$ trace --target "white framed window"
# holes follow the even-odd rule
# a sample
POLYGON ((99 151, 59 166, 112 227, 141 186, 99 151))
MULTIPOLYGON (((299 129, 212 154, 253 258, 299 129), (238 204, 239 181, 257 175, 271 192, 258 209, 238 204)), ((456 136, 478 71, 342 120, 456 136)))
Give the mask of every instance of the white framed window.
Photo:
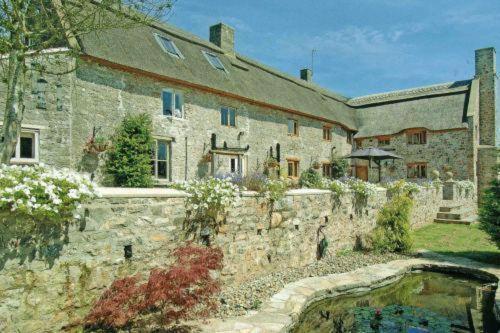
POLYGON ((221 61, 218 56, 212 53, 206 51, 202 51, 207 60, 215 69, 225 72, 227 72, 227 71, 221 61))
POLYGON ((183 59, 184 59, 184 57, 173 41, 167 37, 156 34, 154 34, 156 40, 163 50, 168 54, 176 58, 183 59))
POLYGON ((39 130, 34 130, 22 129, 20 136, 17 141, 16 148, 14 153, 11 159, 11 163, 18 164, 35 164, 39 162, 39 130))
POLYGON ((167 116, 171 116, 179 118, 184 118, 184 109, 183 104, 184 102, 182 93, 170 89, 166 89, 162 91, 163 115, 167 116))
POLYGON ((171 160, 171 141, 159 139, 155 139, 151 162, 152 166, 152 173, 154 177, 159 180, 170 180, 171 160))
POLYGON ((236 127, 236 110, 233 108, 226 107, 222 107, 220 112, 221 118, 221 125, 231 127, 236 127))

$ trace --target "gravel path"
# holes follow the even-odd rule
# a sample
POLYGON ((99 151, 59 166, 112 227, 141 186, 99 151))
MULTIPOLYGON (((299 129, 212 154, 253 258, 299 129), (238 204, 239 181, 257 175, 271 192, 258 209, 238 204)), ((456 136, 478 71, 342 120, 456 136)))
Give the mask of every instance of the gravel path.
POLYGON ((330 274, 347 272, 366 266, 383 263, 394 260, 408 258, 404 256, 395 254, 378 254, 370 253, 350 252, 347 254, 326 257, 319 261, 302 268, 289 269, 285 271, 275 272, 244 283, 240 285, 229 285, 223 286, 220 298, 221 304, 215 316, 221 318, 244 315, 250 310, 257 310, 261 304, 283 288, 287 284, 307 277, 318 276, 322 276, 330 274))

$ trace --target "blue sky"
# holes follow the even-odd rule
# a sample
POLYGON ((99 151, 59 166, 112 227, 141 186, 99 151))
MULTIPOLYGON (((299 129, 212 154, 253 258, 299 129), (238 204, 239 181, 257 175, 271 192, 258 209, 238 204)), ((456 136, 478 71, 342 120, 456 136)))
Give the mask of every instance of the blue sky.
POLYGON ((237 52, 288 73, 297 76, 301 68, 311 66, 311 49, 316 49, 314 81, 320 85, 347 96, 355 96, 471 78, 474 74, 474 49, 491 46, 500 48, 500 0, 288 0, 177 0, 173 11, 168 18, 169 23, 207 39, 209 26, 223 21, 236 29, 235 43, 237 52))

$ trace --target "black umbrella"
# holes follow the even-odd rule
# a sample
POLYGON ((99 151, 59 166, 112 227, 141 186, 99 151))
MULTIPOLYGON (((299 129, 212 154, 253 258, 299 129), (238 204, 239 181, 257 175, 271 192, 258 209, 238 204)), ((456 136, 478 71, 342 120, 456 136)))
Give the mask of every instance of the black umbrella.
POLYGON ((381 179, 381 160, 393 159, 391 160, 397 159, 401 159, 403 158, 391 152, 384 150, 376 148, 365 148, 367 149, 362 149, 354 151, 354 152, 344 158, 354 158, 361 159, 369 161, 369 165, 371 168, 371 162, 373 161, 378 165, 379 183, 381 179))

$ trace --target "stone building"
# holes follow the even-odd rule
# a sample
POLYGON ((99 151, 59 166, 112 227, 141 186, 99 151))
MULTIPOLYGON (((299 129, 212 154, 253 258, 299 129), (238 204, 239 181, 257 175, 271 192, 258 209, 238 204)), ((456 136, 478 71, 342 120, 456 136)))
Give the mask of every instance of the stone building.
MULTIPOLYGON (((313 84, 311 70, 300 70, 300 78, 295 78, 236 53, 235 48, 234 30, 223 23, 210 27, 210 40, 207 41, 166 24, 155 23, 126 30, 114 29, 83 37, 79 41, 84 56, 66 61, 68 68, 76 66, 77 70, 62 76, 31 72, 32 92, 27 98, 27 108, 21 137, 12 163, 42 163, 81 170, 87 165, 83 147, 94 128, 109 136, 125 114, 147 112, 153 117, 156 152, 154 159, 154 172, 159 184, 171 180, 182 180, 222 173, 249 173, 263 170, 263 163, 270 157, 276 158, 288 176, 295 177, 311 166, 328 176, 331 158, 346 155, 358 147, 375 146, 392 150, 404 160, 383 164, 383 177, 429 178, 431 170, 451 170, 457 179, 471 179, 484 186, 494 175, 490 168, 497 162, 500 142, 499 110, 496 106, 496 77, 495 50, 491 48, 476 50, 476 76, 469 80, 355 98, 348 98, 313 84)), ((363 161, 352 161, 353 174, 363 179, 378 180, 378 173, 363 161)), ((52 57, 64 56, 64 49, 53 50, 52 57)), ((0 100, 0 110, 4 110, 4 101, 0 100)))

